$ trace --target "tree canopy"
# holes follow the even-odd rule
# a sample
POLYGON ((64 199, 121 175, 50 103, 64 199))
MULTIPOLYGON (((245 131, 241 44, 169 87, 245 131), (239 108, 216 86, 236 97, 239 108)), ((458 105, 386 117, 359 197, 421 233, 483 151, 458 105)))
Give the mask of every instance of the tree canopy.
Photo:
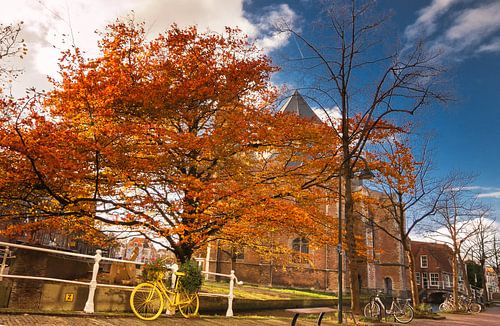
POLYGON ((78 233, 87 240, 99 242, 105 224, 108 231, 126 230, 144 236, 173 251, 180 260, 189 259, 194 251, 215 236, 257 244, 274 229, 304 232, 316 221, 327 221, 318 205, 325 197, 321 190, 308 186, 321 169, 333 168, 337 159, 335 142, 324 136, 332 130, 322 124, 291 115, 273 114, 270 109, 277 91, 271 84, 270 77, 276 69, 267 57, 261 54, 236 30, 228 29, 222 34, 198 31, 195 27, 181 28, 175 26, 152 40, 147 40, 143 25, 128 21, 119 21, 108 26, 99 43, 101 55, 87 60, 78 48, 64 53, 60 62, 60 79, 52 81, 55 87, 50 93, 3 104, 0 141, 1 164, 0 187, 3 219, 14 223, 2 233, 13 236, 27 230, 49 227, 78 233))

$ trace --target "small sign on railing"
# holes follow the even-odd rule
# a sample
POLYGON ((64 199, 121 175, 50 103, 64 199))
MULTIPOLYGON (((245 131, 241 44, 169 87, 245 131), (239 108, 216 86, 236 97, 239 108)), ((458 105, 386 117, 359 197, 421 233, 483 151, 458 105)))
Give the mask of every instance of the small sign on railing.
POLYGON ((67 302, 73 302, 74 298, 74 293, 65 293, 65 296, 64 301, 67 302))

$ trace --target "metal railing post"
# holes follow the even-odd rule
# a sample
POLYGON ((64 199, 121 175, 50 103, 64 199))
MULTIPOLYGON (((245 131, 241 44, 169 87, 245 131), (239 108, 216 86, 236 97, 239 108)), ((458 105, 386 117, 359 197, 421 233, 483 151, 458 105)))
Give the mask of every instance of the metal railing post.
MULTIPOLYGON (((177 280, 177 276, 174 274, 179 270, 179 266, 178 265, 174 263, 175 264, 170 265, 169 268, 172 272, 171 281, 171 288, 173 289, 177 280)), ((171 307, 173 306, 168 305, 168 301, 167 299, 166 304, 167 302, 166 315, 175 315, 176 311, 175 310, 175 306, 171 307)), ((176 300, 176 298, 173 299, 176 300)))
POLYGON ((93 268, 92 278, 90 282, 88 298, 84 308, 84 312, 87 313, 94 313, 94 300, 95 292, 97 285, 97 277, 99 270, 99 265, 100 261, 102 258, 102 251, 98 249, 97 251, 96 249, 96 254, 94 260, 95 260, 93 268))
POLYGON ((230 275, 229 291, 228 300, 228 308, 226 313, 226 317, 233 317, 233 311, 232 307, 234 296, 234 282, 236 278, 234 270, 231 270, 230 275))
POLYGON ((205 280, 207 280, 208 282, 210 269, 209 263, 210 264, 211 246, 210 242, 207 247, 207 251, 205 261, 205 272, 206 272, 205 276, 205 280))
POLYGON ((174 263, 175 264, 170 265, 169 269, 172 271, 171 284, 171 288, 173 288, 175 287, 175 283, 177 278, 176 273, 179 269, 179 267, 178 265, 174 263))
POLYGON ((3 257, 0 269, 0 282, 1 280, 2 282, 3 278, 1 275, 3 275, 5 270, 6 265, 6 261, 9 254, 9 248, 10 247, 6 246, 3 257))

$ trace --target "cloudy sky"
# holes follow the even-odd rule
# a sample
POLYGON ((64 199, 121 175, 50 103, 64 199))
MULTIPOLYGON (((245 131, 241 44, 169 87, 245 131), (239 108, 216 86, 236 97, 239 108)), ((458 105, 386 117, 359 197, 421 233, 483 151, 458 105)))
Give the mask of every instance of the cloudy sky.
POLYGON ((250 22, 244 9, 244 1, 240 0, 15 0, 0 0, 2 11, 0 22, 5 24, 23 21, 23 36, 28 45, 29 53, 22 63, 25 71, 22 77, 16 83, 16 93, 26 87, 36 86, 40 88, 48 87, 45 76, 57 74, 57 61, 61 51, 72 45, 82 48, 90 56, 96 55, 98 35, 94 31, 101 30, 108 24, 116 19, 133 13, 137 21, 145 21, 149 35, 153 37, 174 23, 181 26, 196 25, 203 30, 223 31, 225 26, 237 27, 256 40, 257 44, 269 51, 282 46, 288 40, 284 34, 279 35, 271 31, 271 22, 281 16, 291 22, 295 20, 295 12, 285 3, 278 3, 269 7, 250 22))
MULTIPOLYGON (((425 123, 425 127, 434 132, 435 164, 442 173, 456 169, 479 174, 475 188, 480 197, 487 200, 500 212, 500 0, 378 0, 380 11, 392 12, 392 29, 403 43, 410 44, 418 38, 426 38, 430 46, 444 52, 443 60, 449 67, 450 87, 454 90, 455 100, 443 108, 439 107, 420 117, 425 123)), ((196 24, 199 28, 220 31, 225 26, 237 26, 250 36, 272 57, 283 50, 300 52, 300 48, 292 38, 273 32, 273 23, 282 18, 300 29, 307 29, 317 15, 319 1, 303 0, 130 0, 0 0, 2 11, 0 23, 24 22, 23 36, 29 48, 29 54, 21 63, 25 73, 16 81, 14 92, 19 95, 25 88, 34 86, 39 89, 47 88, 46 75, 56 76, 59 53, 73 44, 83 49, 90 55, 95 55, 97 50, 95 30, 102 30, 106 24, 133 11, 136 19, 145 21, 148 32, 153 36, 175 22, 182 26, 196 24)), ((292 86, 301 82, 290 77, 288 83, 292 86)))

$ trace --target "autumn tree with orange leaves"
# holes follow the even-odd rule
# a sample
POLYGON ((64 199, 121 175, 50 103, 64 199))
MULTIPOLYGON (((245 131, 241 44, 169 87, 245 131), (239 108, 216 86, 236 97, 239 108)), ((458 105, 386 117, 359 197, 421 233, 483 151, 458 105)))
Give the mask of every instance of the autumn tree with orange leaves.
MULTIPOLYGON (((128 21, 118 21, 109 26, 99 42, 101 55, 87 60, 78 49, 65 53, 60 62, 60 80, 53 80, 55 89, 44 97, 35 97, 4 105, 1 124, 0 147, 1 164, 0 187, 3 220, 13 224, 1 233, 10 236, 41 228, 55 228, 79 234, 86 241, 105 240, 100 234, 127 231, 131 235, 140 235, 172 251, 181 262, 189 260, 194 251, 215 238, 243 242, 256 248, 266 248, 265 238, 277 232, 311 233, 319 221, 329 236, 334 226, 319 206, 326 198, 323 190, 311 186, 321 170, 338 167, 337 145, 327 135, 333 131, 324 125, 289 115, 272 115, 270 109, 276 93, 270 82, 270 76, 277 68, 236 30, 227 28, 224 34, 199 32, 195 27, 181 28, 175 26, 152 40, 147 40, 143 25, 128 21)), ((317 232, 319 241, 328 239, 317 232)))

